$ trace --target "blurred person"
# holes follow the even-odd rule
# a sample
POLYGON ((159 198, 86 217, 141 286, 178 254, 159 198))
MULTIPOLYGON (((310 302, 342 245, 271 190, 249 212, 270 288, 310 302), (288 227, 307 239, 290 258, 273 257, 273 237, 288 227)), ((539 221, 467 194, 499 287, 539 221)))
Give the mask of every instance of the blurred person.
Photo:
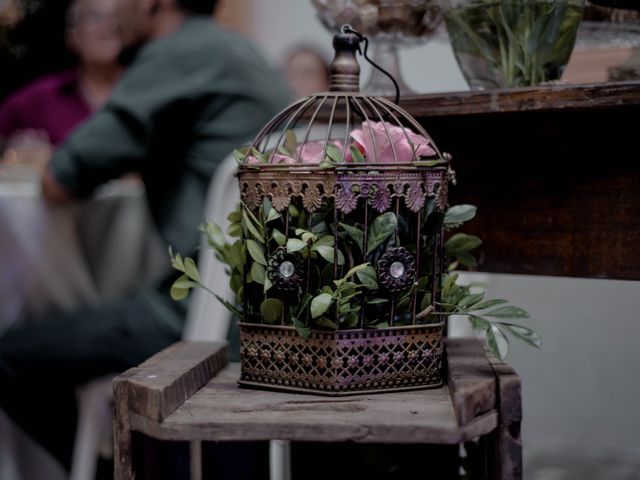
POLYGON ((288 53, 285 59, 283 67, 283 73, 286 81, 293 95, 297 98, 320 92, 328 91, 329 87, 329 64, 320 52, 314 48, 306 46, 299 46, 288 53))
POLYGON ((117 0, 74 0, 67 11, 66 20, 66 41, 68 49, 77 56, 78 66, 73 69, 43 76, 14 93, 0 105, 0 141, 5 144, 4 160, 13 163, 27 163, 44 164, 50 157, 54 147, 59 146, 74 129, 105 103, 123 69, 117 59, 121 49, 119 38, 115 29, 114 10, 117 0))
MULTIPOLYGON (((218 26, 211 17, 216 0, 117 0, 116 22, 123 47, 120 57, 131 63, 104 107, 72 134, 54 155, 43 178, 43 195, 53 204, 89 197, 99 185, 131 171, 141 175, 152 217, 165 243, 184 255, 197 257, 199 223, 203 222, 205 199, 210 181, 219 162, 240 145, 246 142, 289 100, 284 85, 246 40, 218 26)), ((21 323, 0 337, 0 407, 69 469, 76 421, 74 387, 96 377, 129 369, 181 338, 188 304, 171 300, 169 290, 177 275, 170 273, 152 288, 141 289, 136 295, 96 307, 21 323)))

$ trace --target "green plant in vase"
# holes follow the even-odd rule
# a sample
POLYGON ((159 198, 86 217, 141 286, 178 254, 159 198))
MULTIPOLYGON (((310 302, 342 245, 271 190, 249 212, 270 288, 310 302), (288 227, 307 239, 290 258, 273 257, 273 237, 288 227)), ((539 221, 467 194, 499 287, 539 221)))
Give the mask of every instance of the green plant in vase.
POLYGON ((451 43, 460 68, 471 88, 482 89, 531 86, 560 78, 573 49, 584 6, 584 0, 474 0, 459 2, 448 0, 449 6, 445 20, 451 43))

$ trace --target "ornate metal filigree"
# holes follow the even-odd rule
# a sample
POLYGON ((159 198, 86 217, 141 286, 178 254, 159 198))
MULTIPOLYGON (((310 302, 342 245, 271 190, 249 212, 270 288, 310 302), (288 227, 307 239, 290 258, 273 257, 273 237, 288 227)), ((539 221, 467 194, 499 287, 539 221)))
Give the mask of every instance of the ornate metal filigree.
POLYGON ((417 212, 422 209, 428 197, 436 197, 436 204, 440 210, 445 210, 448 204, 447 200, 449 175, 446 168, 411 168, 374 172, 346 171, 342 168, 339 172, 320 170, 316 167, 310 167, 304 171, 271 170, 267 167, 262 167, 261 171, 240 171, 241 198, 250 209, 257 208, 265 196, 269 197, 275 209, 280 212, 284 211, 294 197, 300 197, 305 209, 310 212, 316 211, 321 205, 324 198, 335 197, 336 208, 343 213, 348 214, 357 208, 359 202, 365 199, 377 211, 381 213, 389 209, 394 198, 404 199, 405 204, 410 211, 417 212))
POLYGON ((401 292, 406 290, 415 280, 416 267, 414 257, 403 247, 396 247, 394 248, 389 248, 380 259, 378 263, 378 280, 389 292, 401 292))
POLYGON ((370 330, 351 330, 332 332, 313 331, 308 339, 301 337, 293 327, 246 324, 241 324, 241 384, 320 394, 337 395, 441 386, 442 332, 443 324, 422 325, 370 330))
POLYGON ((276 289, 283 291, 293 291, 298 289, 301 285, 304 278, 304 262, 300 254, 296 253, 288 253, 285 247, 279 247, 268 259, 267 276, 276 289))

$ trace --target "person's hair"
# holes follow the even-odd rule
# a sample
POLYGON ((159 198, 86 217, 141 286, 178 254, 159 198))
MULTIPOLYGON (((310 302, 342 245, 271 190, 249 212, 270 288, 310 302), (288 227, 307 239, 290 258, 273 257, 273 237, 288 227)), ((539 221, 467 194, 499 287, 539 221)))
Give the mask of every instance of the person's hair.
POLYGON ((176 3, 183 9, 193 13, 200 14, 205 14, 209 15, 213 13, 218 3, 218 0, 176 0, 176 3))

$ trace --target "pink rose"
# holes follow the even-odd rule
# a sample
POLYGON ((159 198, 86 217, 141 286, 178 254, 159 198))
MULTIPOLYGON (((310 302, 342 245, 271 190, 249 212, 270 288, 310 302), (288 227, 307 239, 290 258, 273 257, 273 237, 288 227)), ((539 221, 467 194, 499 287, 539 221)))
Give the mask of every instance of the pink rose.
POLYGON ((414 158, 415 149, 415 158, 432 156, 436 153, 429 144, 429 140, 423 136, 415 133, 408 128, 403 128, 389 123, 365 121, 360 129, 356 129, 351 132, 351 137, 355 140, 357 148, 364 152, 367 162, 374 163, 390 163, 399 162, 404 163, 411 162, 414 158))
MULTIPOLYGON (((313 141, 305 143, 302 147, 298 147, 296 154, 299 155, 302 163, 311 164, 319 164, 324 159, 325 153, 325 141, 313 141)), ((342 156, 343 144, 337 140, 329 141, 328 143, 337 147, 340 152, 340 156, 342 156)))

